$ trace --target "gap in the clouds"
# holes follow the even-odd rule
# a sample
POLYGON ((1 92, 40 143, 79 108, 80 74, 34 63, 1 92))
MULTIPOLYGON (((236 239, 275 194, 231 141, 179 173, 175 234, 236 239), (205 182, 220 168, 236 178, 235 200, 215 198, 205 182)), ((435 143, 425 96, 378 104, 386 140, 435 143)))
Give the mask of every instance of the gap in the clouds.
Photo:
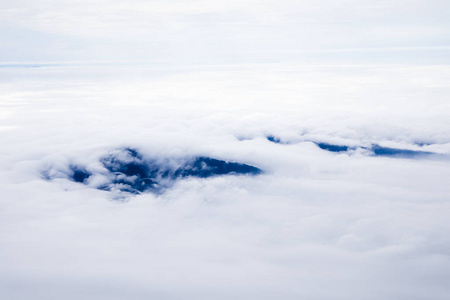
POLYGON ((347 152, 350 148, 349 146, 341 145, 337 145, 326 143, 321 142, 319 143, 315 143, 319 148, 332 152, 347 152))
POLYGON ((423 157, 427 156, 436 155, 435 153, 423 151, 404 149, 385 147, 379 146, 381 145, 374 144, 370 149, 376 157, 377 156, 393 157, 400 158, 412 158, 423 157))
POLYGON ((136 193, 147 191, 158 192, 170 186, 177 180, 182 178, 191 177, 205 178, 223 175, 236 175, 240 174, 249 175, 256 175, 262 172, 260 169, 249 165, 238 163, 225 161, 203 156, 191 158, 177 159, 156 159, 146 158, 134 149, 126 148, 113 152, 101 159, 102 165, 112 174, 110 183, 101 186, 101 189, 108 190, 118 189, 136 193))
POLYGON ((139 194, 143 192, 151 192, 157 194, 172 186, 177 180, 190 177, 205 178, 226 175, 257 175, 262 173, 261 169, 250 165, 234 162, 230 162, 209 157, 204 156, 177 158, 156 158, 146 157, 137 150, 132 148, 123 148, 111 152, 100 159, 100 162, 105 169, 95 172, 87 171, 87 167, 70 165, 69 171, 62 171, 58 170, 51 172, 48 171, 44 172, 44 178, 50 180, 57 177, 64 177, 72 181, 85 184, 92 187, 102 190, 118 192, 122 192, 130 194, 139 194), (95 184, 89 180, 95 177, 102 177, 101 183, 95 184), (47 174, 59 174, 53 177, 47 174))
POLYGON ((77 166, 70 166, 70 170, 72 171, 71 177, 73 180, 73 181, 81 183, 85 182, 92 174, 85 169, 85 168, 77 166))
POLYGON ((366 150, 369 155, 376 156, 384 157, 403 158, 417 158, 433 156, 438 156, 438 154, 431 152, 416 150, 402 149, 400 148, 384 147, 377 144, 373 144, 369 147, 352 147, 344 145, 338 145, 326 143, 315 143, 320 149, 325 150, 331 152, 349 152, 349 150, 353 150, 360 149, 366 150))
POLYGON ((272 135, 269 135, 266 137, 268 141, 279 144, 280 142, 281 144, 281 139, 272 135))
MULTIPOLYGON (((372 144, 367 147, 362 146, 358 147, 339 144, 335 144, 323 142, 317 142, 313 141, 313 143, 323 150, 336 153, 351 153, 354 151, 359 149, 364 150, 364 153, 371 156, 387 157, 398 158, 414 158, 437 157, 441 157, 444 155, 431 152, 418 150, 414 150, 398 148, 387 147, 381 146, 377 144, 372 144)), ((273 143, 280 144, 289 144, 283 141, 278 137, 271 135, 266 136, 267 140, 273 143)), ((430 145, 431 144, 425 143, 414 143, 418 146, 430 145)))
POLYGON ((267 134, 266 139, 269 141, 273 143, 280 144, 285 144, 283 145, 291 144, 291 141, 287 141, 286 139, 283 139, 274 135, 268 135, 267 134))

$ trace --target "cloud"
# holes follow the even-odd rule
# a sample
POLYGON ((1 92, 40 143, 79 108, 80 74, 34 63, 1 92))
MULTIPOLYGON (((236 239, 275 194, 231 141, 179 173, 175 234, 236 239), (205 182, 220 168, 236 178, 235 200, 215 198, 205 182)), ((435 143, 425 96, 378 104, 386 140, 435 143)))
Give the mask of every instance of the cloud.
MULTIPOLYGON (((321 66, 286 64, 242 64, 233 66, 157 67, 146 65, 70 65, 27 68, 0 68, 1 87, 0 210, 0 294, 2 298, 129 299, 255 299, 379 299, 446 299, 449 291, 446 280, 449 276, 448 159, 379 157, 356 150, 337 152, 322 150, 319 143, 344 146, 354 149, 374 145, 387 149, 440 153, 447 157, 450 151, 448 95, 449 69, 445 66, 387 66, 359 65, 321 66), (134 146, 143 156, 182 167, 188 158, 205 157, 257 166, 265 172, 257 176, 213 176, 206 178, 191 176, 172 182, 163 193, 142 193, 127 195, 128 201, 114 201, 110 191, 96 189, 104 179, 111 180, 107 158, 112 149, 124 149, 134 146), (42 170, 53 170, 51 182, 42 178, 42 170), (280 139, 281 144, 267 140, 268 136, 280 139)), ((132 162, 143 162, 125 155, 132 162)))

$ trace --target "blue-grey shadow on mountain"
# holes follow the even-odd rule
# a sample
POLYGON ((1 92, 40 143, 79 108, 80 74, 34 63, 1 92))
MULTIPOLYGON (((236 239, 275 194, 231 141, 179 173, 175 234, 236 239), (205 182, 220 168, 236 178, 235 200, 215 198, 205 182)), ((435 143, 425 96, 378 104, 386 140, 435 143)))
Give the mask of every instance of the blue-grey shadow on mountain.
MULTIPOLYGON (((104 179, 102 184, 95 187, 101 190, 116 191, 134 194, 145 192, 160 193, 174 184, 177 180, 190 177, 205 178, 226 175, 257 175, 262 173, 262 170, 256 167, 240 163, 226 161, 204 156, 181 158, 157 158, 146 157, 135 149, 129 148, 124 148, 113 151, 102 157, 99 162, 104 166, 104 171, 90 172, 81 166, 70 166, 68 171, 59 171, 65 178, 78 183, 89 185, 89 178, 98 174, 102 175, 104 179)), ((49 172, 45 172, 44 178, 50 180, 49 172)))

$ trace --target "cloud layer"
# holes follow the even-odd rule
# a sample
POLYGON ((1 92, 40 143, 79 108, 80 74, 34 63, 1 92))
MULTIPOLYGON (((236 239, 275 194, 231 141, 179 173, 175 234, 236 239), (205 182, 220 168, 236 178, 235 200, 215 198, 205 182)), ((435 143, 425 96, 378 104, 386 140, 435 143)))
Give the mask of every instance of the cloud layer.
POLYGON ((447 299, 450 292, 446 279, 450 276, 449 201, 450 108, 448 104, 450 69, 445 66, 353 66, 258 65, 246 64, 231 66, 164 67, 144 66, 62 66, 26 68, 1 68, 0 154, 0 296, 5 299, 232 299, 447 299), (215 176, 207 178, 188 177, 174 182, 163 194, 141 193, 118 201, 110 191, 96 189, 77 181, 63 176, 47 181, 42 176, 42 169, 66 170, 70 166, 85 166, 91 172, 103 172, 102 158, 112 150, 135 147, 150 158, 212 157, 220 160, 245 163, 265 170, 260 176, 215 176), (440 157, 406 158, 369 155, 364 148, 372 145, 392 149, 438 153, 440 157), (321 149, 320 144, 348 146, 350 151, 335 152, 321 149), (280 143, 267 140, 268 135, 278 139, 280 143))

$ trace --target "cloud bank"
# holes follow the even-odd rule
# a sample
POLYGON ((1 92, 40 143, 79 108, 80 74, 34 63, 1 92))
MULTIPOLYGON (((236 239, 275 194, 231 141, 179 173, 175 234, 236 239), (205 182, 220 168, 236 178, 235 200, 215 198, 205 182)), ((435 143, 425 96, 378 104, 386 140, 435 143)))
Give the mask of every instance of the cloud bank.
MULTIPOLYGON (((222 66, 158 67, 146 65, 17 67, 1 68, 0 123, 0 296, 5 299, 232 299, 447 299, 450 291, 446 280, 450 276, 449 201, 450 108, 448 104, 450 69, 446 66, 373 66, 364 65, 316 66, 272 64, 242 64, 222 66), (133 146, 144 157, 153 159, 169 170, 185 170, 187 158, 203 157, 253 166, 265 171, 257 176, 186 176, 167 185, 163 193, 143 192, 128 194, 119 201, 112 189, 97 189, 105 178, 114 187, 128 171, 113 165, 114 153, 141 166, 142 158, 122 151, 133 146), (422 156, 375 155, 378 149, 414 154, 420 152, 434 154, 422 156), (42 177, 42 170, 65 171, 49 181, 42 177)), ((148 170, 131 174, 135 181, 125 183, 131 186, 148 175, 148 170)))
POLYGON ((450 134, 449 1, 444 0, 248 1, 106 1, 0 0, 0 223, 0 299, 74 300, 205 299, 429 300, 449 300, 450 254, 449 188, 450 168, 450 134))

